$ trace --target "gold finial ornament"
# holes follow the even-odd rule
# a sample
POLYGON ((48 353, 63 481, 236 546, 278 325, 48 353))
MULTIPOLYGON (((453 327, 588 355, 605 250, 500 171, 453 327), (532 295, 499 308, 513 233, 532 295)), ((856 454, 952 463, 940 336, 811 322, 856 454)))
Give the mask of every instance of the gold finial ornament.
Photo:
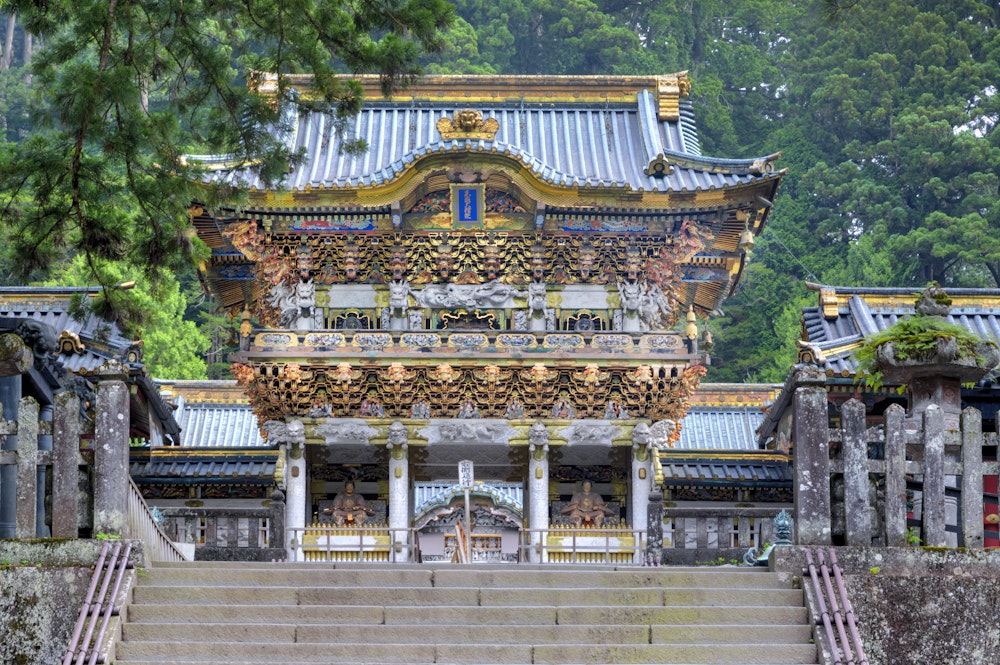
POLYGON ((687 314, 687 322, 685 330, 685 333, 688 339, 696 339, 698 336, 698 331, 696 323, 696 316, 691 305, 687 314))
POLYGON ((473 109, 464 109, 456 112, 453 118, 442 117, 437 123, 437 128, 443 140, 467 138, 487 140, 491 141, 495 140, 495 135, 499 128, 499 122, 493 118, 484 119, 481 112, 473 109))
POLYGON ((674 166, 668 161, 663 153, 661 153, 651 161, 644 171, 645 174, 649 176, 661 178, 673 174, 674 166))

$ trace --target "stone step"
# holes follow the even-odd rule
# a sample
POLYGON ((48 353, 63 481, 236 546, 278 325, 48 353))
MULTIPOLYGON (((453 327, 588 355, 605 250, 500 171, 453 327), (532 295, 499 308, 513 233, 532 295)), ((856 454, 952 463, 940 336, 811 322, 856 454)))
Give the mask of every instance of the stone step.
POLYGON ((795 589, 715 588, 692 588, 672 589, 640 587, 549 588, 541 590, 526 588, 505 589, 465 587, 250 587, 193 585, 147 586, 140 584, 134 591, 134 602, 145 604, 159 603, 200 605, 205 604, 338 605, 424 606, 456 605, 477 606, 590 606, 600 604, 609 606, 768 605, 782 606, 801 605, 803 592, 795 589))
POLYGON ((490 625, 487 630, 476 630, 477 626, 461 625, 436 625, 304 624, 158 623, 129 623, 122 628, 123 639, 133 641, 189 640, 195 642, 219 642, 314 643, 337 644, 356 640, 360 635, 377 644, 464 644, 497 643, 510 644, 634 644, 743 643, 748 644, 807 643, 811 636, 811 627, 807 625, 770 625, 766 626, 720 625, 556 625, 531 626, 490 625))
POLYGON ((133 664, 138 661, 173 663, 186 660, 207 663, 229 662, 233 659, 246 663, 324 663, 331 665, 369 663, 434 663, 491 664, 532 663, 553 665, 571 663, 584 665, 614 663, 678 664, 683 663, 730 664, 759 662, 762 655, 771 663, 816 663, 815 644, 738 644, 606 645, 582 644, 510 645, 496 644, 475 644, 407 645, 405 649, 395 644, 344 643, 333 646, 329 644, 211 643, 160 641, 133 642, 125 641, 118 646, 118 661, 133 664))
POLYGON ((278 613, 272 605, 240 605, 132 604, 128 610, 128 621, 139 623, 208 623, 253 624, 262 623, 304 625, 310 624, 333 625, 341 624, 370 625, 465 625, 469 626, 518 625, 652 625, 719 624, 759 626, 806 624, 808 617, 804 606, 773 607, 769 606, 745 606, 734 612, 729 607, 709 606, 642 607, 579 606, 575 607, 499 607, 435 606, 431 612, 425 607, 341 606, 282 606, 278 613))
POLYGON ((429 570, 357 569, 296 569, 292 570, 211 568, 162 568, 158 566, 145 573, 144 586, 194 585, 279 587, 284 586, 441 587, 518 588, 573 588, 603 586, 680 588, 734 587, 785 588, 786 584, 778 576, 760 574, 754 569, 715 569, 701 568, 677 570, 668 569, 555 571, 531 570, 496 571, 466 570, 462 568, 429 570))
POLYGON ((115 654, 118 665, 310 665, 442 664, 483 665, 601 665, 621 662, 696 665, 757 663, 815 665, 817 656, 802 591, 791 587, 790 580, 763 570, 724 567, 662 568, 558 566, 311 564, 202 563, 159 565, 140 575, 115 654))

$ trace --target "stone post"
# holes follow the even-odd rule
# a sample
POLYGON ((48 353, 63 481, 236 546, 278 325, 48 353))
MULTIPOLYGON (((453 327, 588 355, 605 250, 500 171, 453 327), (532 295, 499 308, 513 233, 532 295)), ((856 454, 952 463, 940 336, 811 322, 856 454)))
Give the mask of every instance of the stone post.
POLYGON ((885 431, 886 435, 885 456, 886 469, 885 484, 885 517, 886 547, 903 547, 907 545, 906 534, 907 530, 906 517, 906 435, 904 423, 905 414, 902 406, 895 404, 888 407, 885 414, 885 431))
POLYGON ((276 489, 270 496, 270 515, 269 519, 270 525, 269 548, 282 548, 285 541, 285 520, 286 510, 284 493, 276 489))
MULTIPOLYGON (((30 370, 33 365, 33 353, 18 335, 7 333, 0 336, 0 403, 3 419, 16 422, 18 418, 18 403, 21 398, 22 384, 21 374, 30 370)), ((14 538, 16 529, 16 495, 17 467, 12 465, 0 465, 0 538, 14 538)), ((18 449, 18 434, 5 436, 0 444, 0 450, 13 451, 18 449)))
MULTIPOLYGON (((48 537, 52 535, 47 520, 45 499, 47 493, 46 482, 46 470, 44 466, 37 468, 36 531, 38 537, 48 537)), ((53 451, 53 443, 52 425, 53 417, 53 404, 41 404, 39 408, 39 421, 49 425, 40 425, 40 428, 47 427, 47 432, 41 430, 38 437, 38 451, 53 451)))
MULTIPOLYGON (((652 483, 652 463, 651 454, 653 447, 649 426, 645 423, 640 423, 634 427, 632 432, 633 450, 630 501, 631 524, 638 544, 642 539, 642 531, 648 524, 649 493, 652 483)), ((645 553, 637 547, 634 563, 641 564, 645 553)))
POLYGON ((924 425, 924 482, 922 500, 923 545, 934 547, 943 547, 947 545, 945 527, 945 488, 944 455, 945 413, 935 404, 931 404, 923 411, 924 425))
POLYGON ((125 536, 129 484, 129 435, 130 421, 129 392, 126 384, 127 370, 119 362, 109 361, 98 370, 100 380, 97 388, 94 445, 94 515, 93 530, 95 535, 102 533, 117 536, 125 536))
POLYGON ((796 544, 806 546, 831 545, 831 511, 829 457, 829 427, 827 411, 826 379, 822 369, 814 366, 804 365, 795 369, 794 416, 794 518, 796 544))
POLYGON ((984 520, 982 451, 983 442, 982 429, 982 413, 971 406, 962 411, 961 427, 962 425, 962 463, 963 467, 961 486, 962 508, 962 547, 981 549, 984 545, 983 524, 984 520))
POLYGON ((78 517, 79 469, 80 462, 79 447, 79 399, 74 393, 67 391, 55 396, 56 407, 53 425, 52 506, 52 536, 56 538, 78 538, 79 522, 78 517))
POLYGON ((38 403, 32 398, 28 397, 20 400, 18 415, 18 454, 16 500, 16 538, 29 539, 37 536, 36 528, 38 452, 38 403))
POLYGON ((866 432, 866 407, 860 400, 850 399, 842 408, 843 439, 844 488, 846 542, 848 546, 870 547, 872 543, 872 535, 869 496, 869 477, 866 432))
POLYGON ((408 530, 410 526, 410 502, 408 460, 408 429, 399 421, 395 421, 389 426, 386 446, 389 452, 389 492, 388 519, 393 549, 392 555, 395 561, 408 562, 412 560, 413 553, 408 546, 412 541, 409 536, 408 530))
POLYGON ((549 474, 549 433, 547 428, 542 422, 536 422, 530 429, 529 435, 528 494, 528 528, 530 532, 528 541, 527 561, 534 563, 543 563, 542 545, 545 535, 544 530, 549 528, 549 505, 548 496, 549 474))

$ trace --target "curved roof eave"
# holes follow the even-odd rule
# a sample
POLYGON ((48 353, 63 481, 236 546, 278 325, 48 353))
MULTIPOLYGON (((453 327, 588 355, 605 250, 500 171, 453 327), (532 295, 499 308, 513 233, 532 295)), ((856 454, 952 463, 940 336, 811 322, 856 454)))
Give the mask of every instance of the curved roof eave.
MULTIPOLYGON (((469 139, 441 140, 418 147, 385 167, 360 178, 346 177, 330 181, 304 184, 287 188, 297 192, 316 188, 329 189, 354 189, 389 185, 406 172, 414 168, 426 158, 449 153, 461 153, 504 156, 525 167, 541 181, 549 185, 584 188, 608 188, 662 194, 720 190, 779 180, 786 170, 751 173, 749 169, 769 158, 734 160, 695 156, 673 151, 664 151, 664 157, 674 161, 683 173, 660 178, 647 176, 638 188, 624 178, 611 179, 576 175, 559 170, 526 153, 522 148, 507 143, 469 139)), ((219 180, 233 182, 243 179, 251 191, 268 191, 259 181, 249 183, 243 168, 228 173, 219 180)))

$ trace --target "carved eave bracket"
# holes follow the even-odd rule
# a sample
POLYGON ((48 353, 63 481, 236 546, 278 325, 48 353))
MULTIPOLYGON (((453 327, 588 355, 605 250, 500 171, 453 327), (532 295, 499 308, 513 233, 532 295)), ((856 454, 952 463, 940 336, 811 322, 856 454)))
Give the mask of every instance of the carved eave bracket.
POLYGON ((472 109, 464 109, 455 113, 453 118, 442 117, 437 123, 438 130, 443 140, 466 138, 493 141, 500 125, 495 118, 483 118, 482 112, 472 109))

